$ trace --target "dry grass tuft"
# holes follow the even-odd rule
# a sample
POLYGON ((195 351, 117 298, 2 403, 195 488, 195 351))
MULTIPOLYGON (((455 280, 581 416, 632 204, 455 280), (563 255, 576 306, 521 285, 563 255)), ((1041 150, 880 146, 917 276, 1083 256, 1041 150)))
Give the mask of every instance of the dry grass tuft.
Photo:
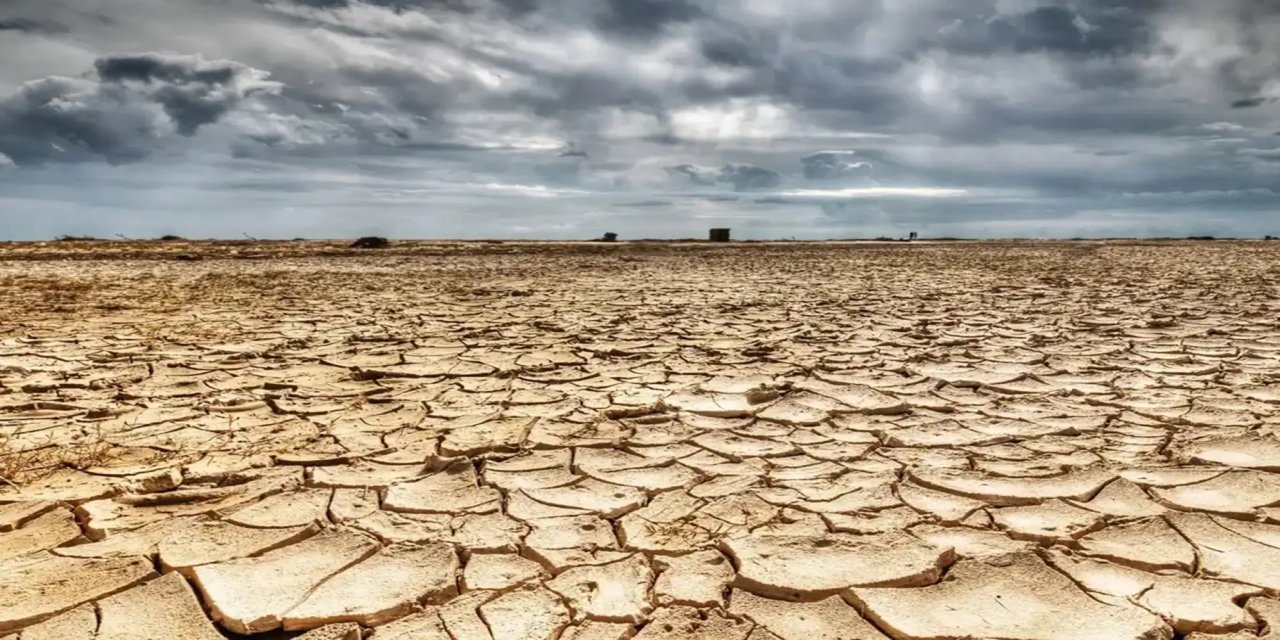
POLYGON ((49 446, 32 449, 23 449, 16 446, 12 437, 5 435, 0 435, 0 484, 5 484, 16 487, 39 475, 40 470, 50 470, 57 467, 57 447, 49 446))
POLYGON ((61 445, 48 442, 33 446, 27 443, 21 443, 11 434, 0 433, 0 483, 16 487, 48 475, 62 467, 83 468, 98 466, 107 461, 111 447, 99 433, 87 434, 76 443, 61 445))

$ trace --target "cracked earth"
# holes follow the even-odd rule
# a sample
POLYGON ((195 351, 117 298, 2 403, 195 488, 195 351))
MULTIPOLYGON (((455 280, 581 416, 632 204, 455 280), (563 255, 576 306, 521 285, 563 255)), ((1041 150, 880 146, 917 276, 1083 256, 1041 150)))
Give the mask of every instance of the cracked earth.
POLYGON ((1280 248, 1260 243, 733 244, 553 244, 409 243, 359 256, 322 243, 55 243, 0 246, 0 633, 4 640, 303 638, 310 640, 568 640, 1197 639, 1270 637, 1280 614, 1280 248))

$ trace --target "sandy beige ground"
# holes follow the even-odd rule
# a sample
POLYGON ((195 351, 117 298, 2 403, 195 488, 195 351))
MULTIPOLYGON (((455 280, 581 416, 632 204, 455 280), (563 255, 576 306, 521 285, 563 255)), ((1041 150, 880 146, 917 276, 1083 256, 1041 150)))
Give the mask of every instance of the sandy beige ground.
POLYGON ((0 247, 0 638, 94 640, 241 637, 419 639, 1031 639, 1248 638, 1275 633, 1280 605, 1280 243, 640 244, 403 243, 386 251, 350 252, 338 243, 56 243, 0 247))

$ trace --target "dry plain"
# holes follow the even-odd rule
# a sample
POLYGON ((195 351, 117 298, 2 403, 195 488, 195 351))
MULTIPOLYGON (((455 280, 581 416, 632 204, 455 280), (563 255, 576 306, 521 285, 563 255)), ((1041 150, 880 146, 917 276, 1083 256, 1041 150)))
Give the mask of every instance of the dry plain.
POLYGON ((388 250, 350 251, 341 243, 58 242, 0 247, 0 639, 77 640, 268 638, 411 640, 530 640, 1116 639, 1280 637, 1280 507, 1280 242, 762 243, 398 243, 388 250))

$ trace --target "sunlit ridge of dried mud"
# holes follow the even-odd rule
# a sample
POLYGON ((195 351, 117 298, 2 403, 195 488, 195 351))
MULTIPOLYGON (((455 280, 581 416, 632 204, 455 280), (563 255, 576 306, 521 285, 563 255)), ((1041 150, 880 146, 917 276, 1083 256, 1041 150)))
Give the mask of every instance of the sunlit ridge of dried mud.
POLYGON ((1280 246, 1264 243, 659 244, 397 243, 391 251, 355 252, 335 243, 180 243, 60 243, 0 246, 0 525, 0 638, 162 638, 740 638, 1243 638, 1269 634, 1280 611, 1280 246))

